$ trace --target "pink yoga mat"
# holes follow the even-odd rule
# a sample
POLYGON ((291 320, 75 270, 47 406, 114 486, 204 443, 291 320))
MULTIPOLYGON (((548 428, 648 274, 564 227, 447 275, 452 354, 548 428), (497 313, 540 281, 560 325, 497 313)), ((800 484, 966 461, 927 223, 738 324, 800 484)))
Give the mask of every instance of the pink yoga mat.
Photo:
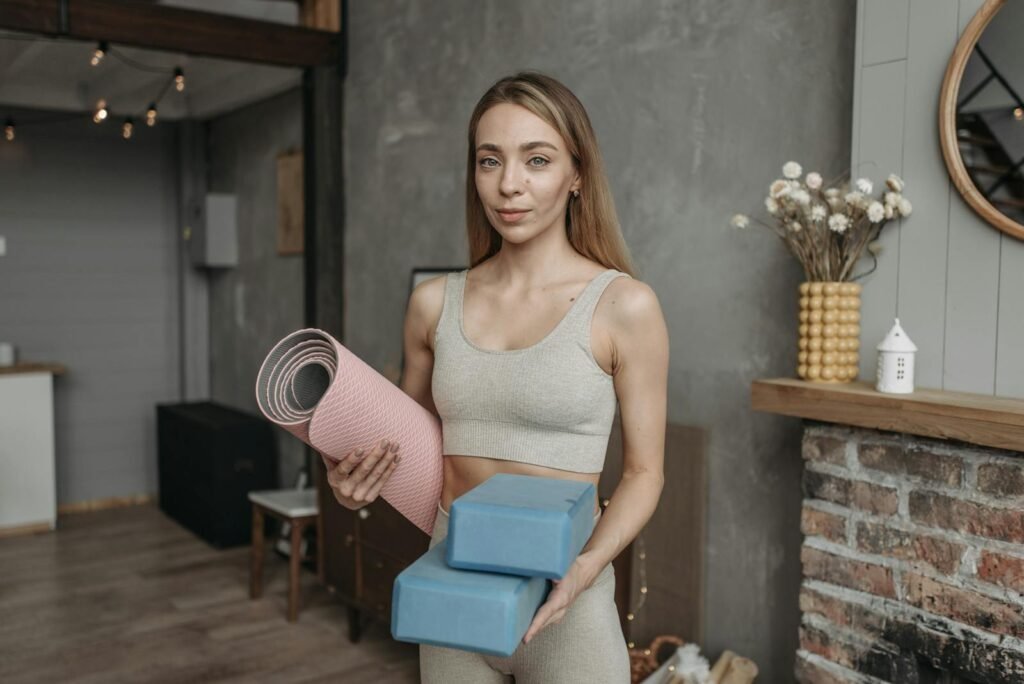
POLYGON ((382 438, 397 441, 401 446, 402 459, 381 491, 381 496, 404 516, 429 535, 432 531, 442 487, 442 436, 440 420, 390 381, 357 357, 324 331, 310 328, 296 331, 276 344, 265 359, 257 376, 256 395, 259 408, 269 420, 287 430, 329 459, 339 460, 352 450, 371 447, 382 438))

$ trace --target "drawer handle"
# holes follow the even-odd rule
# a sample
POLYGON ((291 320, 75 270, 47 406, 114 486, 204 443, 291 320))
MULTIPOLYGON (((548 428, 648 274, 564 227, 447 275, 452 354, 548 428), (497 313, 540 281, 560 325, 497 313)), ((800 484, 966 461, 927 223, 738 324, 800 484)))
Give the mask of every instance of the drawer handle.
POLYGON ((351 546, 354 541, 354 538, 352 534, 347 534, 345 537, 345 545, 347 546, 351 546))
POLYGON ((365 508, 360 508, 357 513, 359 518, 365 520, 370 517, 370 511, 365 508))
POLYGON ((382 561, 376 561, 374 565, 375 565, 375 568, 379 570, 383 569, 384 565, 382 561))
POLYGON ((378 613, 384 613, 385 609, 385 605, 381 603, 377 604, 376 609, 378 613))

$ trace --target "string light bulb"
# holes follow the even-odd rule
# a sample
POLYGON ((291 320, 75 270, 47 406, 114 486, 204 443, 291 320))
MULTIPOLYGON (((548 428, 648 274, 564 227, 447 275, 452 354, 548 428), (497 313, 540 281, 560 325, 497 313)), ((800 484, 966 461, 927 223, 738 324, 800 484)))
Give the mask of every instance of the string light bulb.
POLYGON ((92 66, 96 66, 101 63, 110 47, 106 41, 100 41, 95 49, 90 61, 92 66))
POLYGON ((15 137, 15 130, 14 121, 9 118, 5 120, 4 130, 4 134, 7 141, 10 142, 14 141, 15 137))
POLYGON ((157 108, 155 103, 151 103, 148 108, 146 114, 146 124, 151 127, 155 125, 157 120, 157 108))
POLYGON ((185 89, 185 77, 182 68, 175 68, 174 75, 174 80, 176 89, 179 93, 185 89))
POLYGON ((1020 107, 1016 107, 1013 111, 1013 115, 1016 120, 1020 121, 1024 120, 1024 108, 1020 107))
POLYGON ((98 124, 105 120, 109 113, 105 99, 100 99, 97 103, 93 118, 94 122, 98 124))
POLYGON ((133 129, 133 121, 131 117, 127 117, 122 126, 122 134, 124 139, 129 139, 132 137, 133 129))

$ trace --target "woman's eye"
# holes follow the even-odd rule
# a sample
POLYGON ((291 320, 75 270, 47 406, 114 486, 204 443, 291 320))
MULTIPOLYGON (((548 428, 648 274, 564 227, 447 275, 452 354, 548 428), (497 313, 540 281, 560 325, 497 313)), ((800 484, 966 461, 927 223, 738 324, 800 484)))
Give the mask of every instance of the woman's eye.
POLYGON ((484 158, 478 162, 480 166, 487 168, 493 168, 494 166, 487 163, 492 161, 496 163, 496 160, 492 158, 484 158))
POLYGON ((531 165, 537 167, 541 167, 547 165, 549 161, 542 157, 537 156, 530 159, 531 165), (534 164, 533 162, 538 160, 543 163, 540 164, 534 164))

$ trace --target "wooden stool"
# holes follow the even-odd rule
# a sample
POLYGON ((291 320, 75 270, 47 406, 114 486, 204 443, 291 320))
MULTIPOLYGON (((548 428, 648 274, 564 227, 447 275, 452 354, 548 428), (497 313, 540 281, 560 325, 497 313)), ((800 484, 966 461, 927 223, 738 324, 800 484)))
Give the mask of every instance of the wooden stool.
MULTIPOLYGON (((291 525, 290 537, 288 621, 295 622, 298 616, 299 602, 299 578, 301 559, 301 543, 304 531, 308 525, 312 525, 320 532, 316 489, 285 489, 249 492, 248 498, 252 503, 252 539, 250 573, 250 598, 255 599, 262 595, 262 573, 264 553, 264 516, 269 515, 291 525)), ((322 548, 317 548, 317 573, 323 577, 322 548)))

